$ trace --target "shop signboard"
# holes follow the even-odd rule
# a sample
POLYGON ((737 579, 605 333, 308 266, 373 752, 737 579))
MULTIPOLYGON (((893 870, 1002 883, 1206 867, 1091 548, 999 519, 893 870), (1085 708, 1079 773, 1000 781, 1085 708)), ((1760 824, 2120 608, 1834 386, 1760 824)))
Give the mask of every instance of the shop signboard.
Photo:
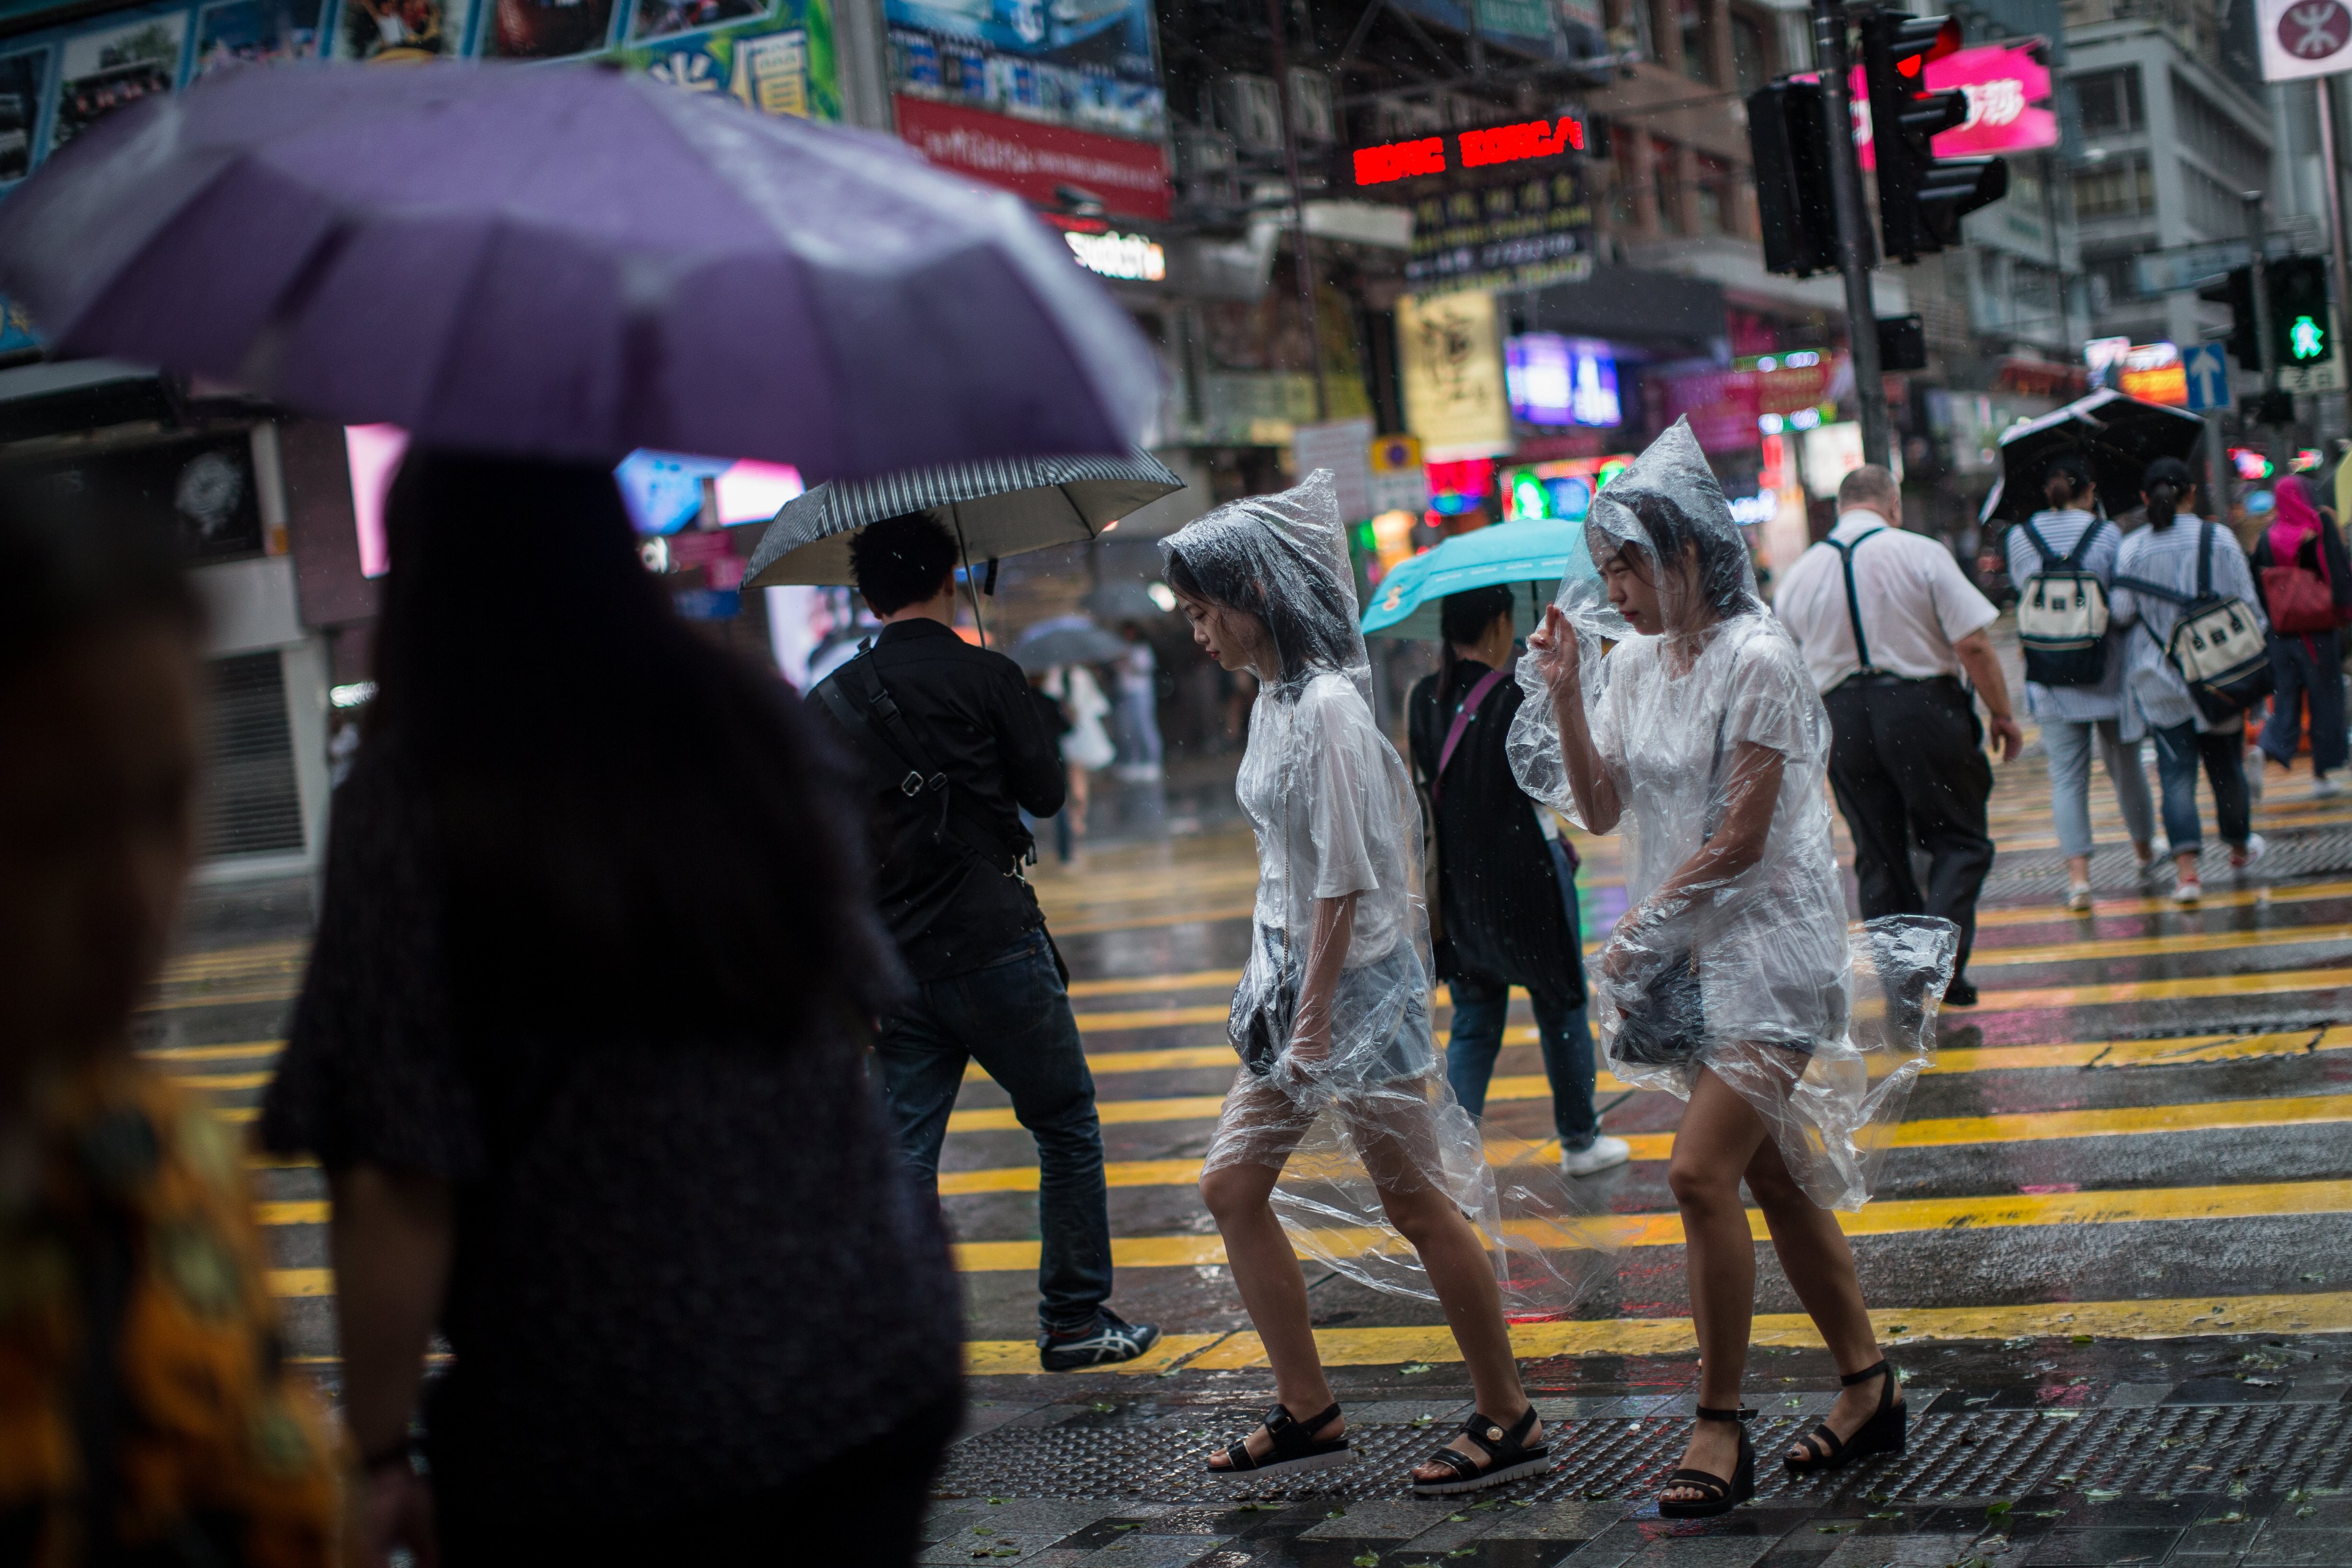
POLYGON ((1292 442, 1295 470, 1302 476, 1317 469, 1328 469, 1333 476, 1337 499, 1342 519, 1352 522, 1371 517, 1377 509, 1372 503, 1370 460, 1373 426, 1370 418, 1355 418, 1297 426, 1292 442))
MULTIPOLYGON (((2039 38, 1966 48, 1927 62, 1923 71, 1924 91, 1960 91, 1964 96, 1967 111, 1961 124, 1933 137, 1931 146, 1937 159, 2021 152, 2057 145, 2061 136, 2054 110, 2036 106, 2052 100, 2053 79, 2042 58, 2045 46, 2039 38)), ((1858 66, 1853 72, 1856 142, 1863 168, 1875 168, 1865 77, 1858 66)))
POLYGON ((2157 343, 2130 346, 2119 363, 2116 383, 2125 395, 2147 402, 2170 406, 2187 406, 2189 395, 2186 368, 2179 347, 2167 340, 2157 343))
POLYGON ((1454 132, 1352 150, 1334 172, 1336 181, 1362 198, 1410 205, 1415 215, 1406 276, 1409 286, 1423 295, 1454 289, 1530 288, 1587 277, 1593 264, 1593 216, 1582 163, 1585 127, 1574 117, 1563 116, 1454 132))
POLYGON ((1423 444, 1426 459, 1432 463, 1508 452, 1513 444, 1497 310, 1492 293, 1474 289, 1401 298, 1396 308, 1406 423, 1423 444))
POLYGON ((1100 199, 1111 213, 1164 220, 1171 211, 1166 160, 1161 144, 1016 119, 957 104, 903 95, 895 100, 899 134, 936 164, 1012 191, 1040 205, 1057 205, 1062 186, 1076 186, 1100 199))
POLYGON ((1160 76, 1150 0, 884 0, 894 93, 1065 128, 1160 144, 1167 134, 1166 98, 1160 76))
POLYGON ((1597 492, 1633 463, 1633 454, 1613 455, 1568 459, 1505 469, 1500 477, 1505 521, 1554 520, 1576 522, 1585 521, 1597 492))

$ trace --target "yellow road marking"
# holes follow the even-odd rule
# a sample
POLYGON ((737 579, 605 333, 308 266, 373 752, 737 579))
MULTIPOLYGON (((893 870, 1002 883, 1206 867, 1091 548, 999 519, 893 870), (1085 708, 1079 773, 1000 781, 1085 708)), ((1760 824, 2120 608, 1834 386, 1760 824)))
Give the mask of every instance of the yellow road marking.
MULTIPOLYGON (((2352 1180, 1879 1201, 1856 1213, 1836 1215, 1849 1236, 1876 1236, 2064 1225, 2095 1225, 2170 1220, 2239 1219, 2352 1212, 2352 1180)), ((1543 1247, 1587 1246, 1597 1229, 1621 1247, 1681 1246, 1682 1222, 1676 1214, 1604 1215, 1571 1226, 1532 1221, 1507 1222, 1517 1238, 1543 1247)), ((1224 1261, 1221 1238, 1214 1236, 1171 1235, 1112 1239, 1115 1268, 1215 1267, 1224 1261)), ((960 1242, 955 1249, 960 1271, 1034 1270, 1040 1255, 1036 1241, 960 1242)), ((1367 1251, 1395 1242, 1382 1232, 1333 1228, 1322 1237, 1329 1246, 1367 1251)), ((1759 1241, 1769 1239, 1761 1213, 1748 1212, 1751 1233, 1759 1241)))
POLYGON ((1990 966, 2052 963, 2081 960, 2104 960, 2243 950, 2263 947, 2334 942, 2352 943, 2352 922, 2299 927, 2273 927, 2243 931, 2198 931, 2011 947, 1979 948, 1971 954, 1971 971, 1990 966))
POLYGON ((210 1061, 250 1059, 275 1056, 284 1046, 282 1039, 218 1045, 166 1047, 143 1049, 137 1053, 144 1059, 161 1061, 210 1061))
POLYGON ((2317 992, 2352 985, 2352 968, 2290 970, 2151 981, 2139 981, 1982 993, 1976 1008, 1948 1010, 1946 1016, 1960 1021, 1992 1013, 2117 1005, 2136 1002, 2317 992))
POLYGON ((326 1224, 330 1216, 330 1205, 326 1200, 259 1202, 254 1205, 256 1223, 264 1226, 326 1224))
POLYGON ((219 1091, 246 1090, 264 1087, 274 1074, 268 1071, 240 1073, 175 1075, 173 1081, 186 1088, 219 1091))
POLYGON ((1074 998, 1110 994, 1210 988, 1228 988, 1237 984, 1243 972, 1234 968, 1207 970, 1178 973, 1071 981, 1066 993, 1074 998))

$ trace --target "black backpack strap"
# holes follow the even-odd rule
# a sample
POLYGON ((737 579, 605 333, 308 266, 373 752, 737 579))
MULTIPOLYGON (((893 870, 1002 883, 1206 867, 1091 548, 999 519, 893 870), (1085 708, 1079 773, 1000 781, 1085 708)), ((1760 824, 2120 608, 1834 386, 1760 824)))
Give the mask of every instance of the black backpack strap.
POLYGON ((2106 520, 2094 517, 2071 550, 2062 555, 2052 551, 2032 521, 2027 521, 2018 525, 2036 550, 2039 560, 2038 574, 2044 573, 2082 571, 2084 557, 2103 527, 2107 526, 2106 520))
POLYGON ((2210 521, 2200 523, 2198 575, 2197 600, 2201 601, 2211 596, 2211 560, 2213 524, 2210 521))
POLYGON ((862 654, 842 666, 815 689, 845 730, 860 740, 886 778, 897 773, 897 788, 911 801, 934 794, 940 797, 940 816, 933 830, 934 840, 943 840, 949 829, 984 862, 1013 877, 1034 854, 1034 840, 1009 847, 992 824, 981 817, 947 773, 934 763, 916 728, 882 683, 869 655, 862 654))
POLYGON ((1885 530, 1882 527, 1867 531, 1849 542, 1842 543, 1832 538, 1823 540, 1841 555, 1846 601, 1858 658, 1857 674, 1877 674, 1871 660, 1859 611, 1858 597, 1853 564, 1853 552, 1864 540, 1885 530))

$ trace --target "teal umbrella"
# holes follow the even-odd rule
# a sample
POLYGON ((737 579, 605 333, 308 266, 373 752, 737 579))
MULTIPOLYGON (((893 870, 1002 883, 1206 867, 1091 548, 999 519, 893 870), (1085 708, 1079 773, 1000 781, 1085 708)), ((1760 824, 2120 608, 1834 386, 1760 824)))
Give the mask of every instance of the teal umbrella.
POLYGON ((1364 634, 1435 641, 1440 636, 1440 602, 1450 595, 1497 584, 1515 584, 1514 616, 1516 630, 1523 636, 1533 629, 1565 576, 1599 579, 1590 557, 1582 522, 1526 520, 1491 525, 1448 540, 1433 549, 1399 563, 1375 585, 1361 625, 1364 634))

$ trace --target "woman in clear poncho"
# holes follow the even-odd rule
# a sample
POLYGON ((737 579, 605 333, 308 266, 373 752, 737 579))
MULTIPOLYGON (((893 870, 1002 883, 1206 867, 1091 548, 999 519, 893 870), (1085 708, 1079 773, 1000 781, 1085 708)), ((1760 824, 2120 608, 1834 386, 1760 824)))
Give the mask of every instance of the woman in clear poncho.
POLYGON ((1496 1185, 1475 1126, 1448 1093, 1433 1045, 1425 912, 1420 903, 1416 808, 1402 763, 1375 726, 1368 700, 1369 670, 1330 475, 1319 469, 1294 490, 1221 506, 1165 542, 1166 573, 1200 644, 1227 670, 1253 672, 1261 682, 1235 791, 1256 832, 1260 867, 1251 954, 1233 1003, 1232 1037, 1244 1060, 1205 1160, 1201 1190, 1276 1376, 1278 1400, 1261 1426, 1209 1460, 1210 1472, 1258 1478, 1348 1462, 1345 1424, 1319 1363, 1295 1245, 1367 1284, 1440 1300, 1467 1364, 1478 1402, 1462 1434, 1412 1473, 1418 1494, 1477 1490, 1549 1466, 1541 1424, 1517 1379, 1494 1258, 1526 1256, 1503 1232, 1496 1185))
POLYGON ((1511 738, 1515 770, 1529 793, 1567 811, 1590 832, 1625 834, 1628 907, 1594 966, 1597 1009, 1612 1068, 1622 1079, 1686 1098, 1668 1176, 1682 1215, 1701 1367, 1696 1428, 1658 1504, 1670 1518, 1722 1513, 1754 1493, 1754 1460, 1739 1398, 1753 1308, 1755 1254, 1739 1192, 1743 1178, 1766 1218, 1786 1276, 1835 1357, 1847 1388, 1827 1419, 1785 1456, 1790 1469, 1827 1469, 1903 1444, 1905 1414, 1894 1373, 1878 1353, 1850 1249, 1830 1208, 1859 1206, 1905 1093, 1930 1051, 1933 1001, 1949 977, 1953 936, 1947 921, 1876 921, 1855 955, 1833 857, 1823 775, 1832 738, 1827 716, 1793 642, 1759 600, 1746 544, 1686 422, 1678 422, 1595 499, 1588 538, 1608 599, 1572 578, 1534 637, 1520 678, 1530 689, 1511 738), (1877 977, 1868 1017, 1853 1017, 1856 958, 1877 977))

